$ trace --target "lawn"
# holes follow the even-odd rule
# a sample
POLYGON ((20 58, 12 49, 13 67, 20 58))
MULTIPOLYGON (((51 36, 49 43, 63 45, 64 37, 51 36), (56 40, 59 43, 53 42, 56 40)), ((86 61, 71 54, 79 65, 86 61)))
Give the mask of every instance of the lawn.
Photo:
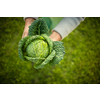
POLYGON ((73 31, 65 38, 63 40, 66 53, 63 60, 57 65, 55 66, 47 66, 43 68, 38 70, 33 67, 31 63, 32 62, 27 62, 23 61, 19 58, 18 51, 18 44, 22 36, 23 31, 24 27, 24 21, 22 17, 0 17, 0 83, 3 84, 100 84, 100 18, 96 17, 91 17, 87 18, 73 31))

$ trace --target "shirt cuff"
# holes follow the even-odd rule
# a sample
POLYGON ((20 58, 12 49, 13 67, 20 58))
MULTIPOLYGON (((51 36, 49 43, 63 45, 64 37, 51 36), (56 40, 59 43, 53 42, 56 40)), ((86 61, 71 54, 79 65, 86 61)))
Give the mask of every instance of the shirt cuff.
POLYGON ((67 35, 68 37, 68 34, 74 30, 83 20, 84 22, 85 17, 64 17, 59 23, 52 31, 55 31, 58 32, 61 36, 63 40, 67 35))

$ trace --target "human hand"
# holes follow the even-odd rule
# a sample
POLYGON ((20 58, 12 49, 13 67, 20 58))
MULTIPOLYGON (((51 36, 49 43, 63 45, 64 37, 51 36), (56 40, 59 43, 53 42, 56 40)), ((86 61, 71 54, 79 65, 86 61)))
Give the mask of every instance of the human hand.
MULTIPOLYGON (((28 34, 29 26, 30 26, 33 21, 34 23, 34 19, 32 18, 26 18, 25 21, 25 25, 22 37, 23 38, 27 36, 28 36, 28 34)), ((60 41, 62 38, 59 33, 58 33, 55 31, 53 31, 51 35, 48 37, 50 37, 52 41, 60 41)))
POLYGON ((60 34, 55 31, 53 31, 51 35, 48 37, 51 38, 52 41, 60 41, 62 38, 60 34))
POLYGON ((25 25, 22 37, 23 38, 27 36, 28 36, 28 34, 29 26, 30 26, 33 21, 34 23, 34 19, 32 18, 26 18, 25 21, 25 25))

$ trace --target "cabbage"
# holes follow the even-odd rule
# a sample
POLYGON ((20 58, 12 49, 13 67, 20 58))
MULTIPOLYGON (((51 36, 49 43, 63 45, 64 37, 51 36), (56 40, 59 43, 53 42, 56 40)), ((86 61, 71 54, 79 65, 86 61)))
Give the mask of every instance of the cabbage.
POLYGON ((65 53, 64 49, 63 42, 59 41, 52 41, 49 37, 49 30, 45 21, 41 18, 39 19, 34 21, 29 27, 29 35, 26 37, 25 37, 19 41, 18 48, 19 57, 23 60, 25 61, 29 61, 34 62, 34 68, 39 69, 39 68, 43 68, 46 64, 48 64, 52 66, 54 66, 54 65, 59 63, 63 58, 65 53))

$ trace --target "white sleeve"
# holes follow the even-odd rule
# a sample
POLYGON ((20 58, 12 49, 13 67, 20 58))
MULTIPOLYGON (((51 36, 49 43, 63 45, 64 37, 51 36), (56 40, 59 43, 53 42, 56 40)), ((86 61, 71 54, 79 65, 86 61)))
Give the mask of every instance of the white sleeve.
POLYGON ((58 32, 61 36, 63 40, 67 35, 68 37, 68 34, 74 30, 83 20, 84 22, 85 17, 64 17, 59 23, 52 31, 55 31, 58 32))
POLYGON ((26 18, 32 18, 36 20, 39 18, 37 17, 24 17, 24 22, 26 18))

